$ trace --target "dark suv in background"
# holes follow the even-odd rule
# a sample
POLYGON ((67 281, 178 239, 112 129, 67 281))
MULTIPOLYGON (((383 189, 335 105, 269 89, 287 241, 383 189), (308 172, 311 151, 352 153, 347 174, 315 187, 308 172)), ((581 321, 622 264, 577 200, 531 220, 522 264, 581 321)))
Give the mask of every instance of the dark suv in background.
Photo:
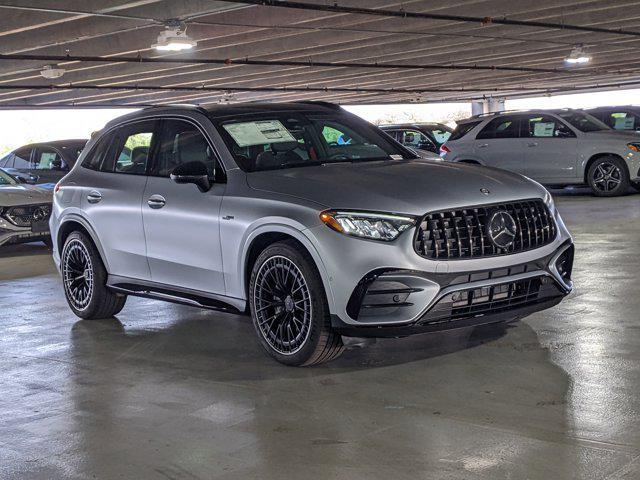
POLYGON ((439 123, 404 123, 406 124, 380 125, 380 128, 400 143, 415 150, 421 150, 439 154, 440 147, 448 140, 453 131, 449 126, 439 123))
POLYGON ((640 132, 640 106, 615 106, 611 107, 599 107, 585 110, 585 112, 589 114, 603 122, 611 128, 615 130, 626 131, 633 131, 640 132))
POLYGON ((70 171, 87 142, 87 139, 72 139, 26 145, 15 150, 0 159, 0 167, 25 182, 40 185, 57 183, 60 179, 70 171))

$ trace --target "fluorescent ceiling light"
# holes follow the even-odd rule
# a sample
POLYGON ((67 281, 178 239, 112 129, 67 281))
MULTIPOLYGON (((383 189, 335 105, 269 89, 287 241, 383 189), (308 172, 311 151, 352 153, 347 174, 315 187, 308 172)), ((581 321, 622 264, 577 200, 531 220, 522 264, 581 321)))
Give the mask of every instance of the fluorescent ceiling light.
POLYGON ((191 49, 197 45, 197 42, 186 34, 185 30, 179 26, 167 26, 166 29, 159 34, 157 39, 157 43, 153 44, 152 48, 162 51, 179 51, 191 49))
POLYGON ((578 64, 585 64, 590 62, 591 58, 585 51, 581 44, 573 48, 569 56, 564 59, 565 63, 573 65, 578 64))
POLYGON ((65 69, 61 68, 54 64, 52 65, 48 65, 44 66, 42 70, 41 69, 40 74, 43 78, 50 79, 54 79, 62 77, 65 73, 65 69))

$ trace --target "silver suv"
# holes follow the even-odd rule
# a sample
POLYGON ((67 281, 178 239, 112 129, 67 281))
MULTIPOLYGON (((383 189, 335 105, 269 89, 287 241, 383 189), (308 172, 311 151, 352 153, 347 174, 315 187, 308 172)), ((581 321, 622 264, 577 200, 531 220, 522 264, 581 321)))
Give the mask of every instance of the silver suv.
POLYGON ((119 313, 130 294, 232 312, 249 312, 262 345, 276 359, 289 365, 308 365, 331 360, 344 350, 342 337, 393 337, 487 323, 511 321, 556 304, 571 290, 572 241, 547 191, 537 183, 505 171, 419 160, 408 150, 375 127, 334 105, 310 102, 285 104, 245 104, 211 107, 163 107, 143 110, 113 121, 89 143, 73 170, 56 186, 51 224, 54 241, 54 258, 61 271, 67 302, 75 314, 84 319, 106 318, 119 313))
POLYGON ((640 181, 640 136, 634 132, 616 131, 592 116, 578 110, 564 109, 543 111, 507 112, 478 116, 460 122, 451 137, 441 148, 441 155, 446 161, 469 163, 498 167, 523 174, 546 185, 558 186, 587 184, 597 196, 614 196, 626 193, 630 185, 637 188, 640 181))

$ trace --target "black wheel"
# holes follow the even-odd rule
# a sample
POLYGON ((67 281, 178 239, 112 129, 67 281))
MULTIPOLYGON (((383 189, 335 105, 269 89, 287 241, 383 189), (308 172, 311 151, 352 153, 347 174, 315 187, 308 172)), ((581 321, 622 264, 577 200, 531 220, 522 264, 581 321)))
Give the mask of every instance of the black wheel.
POLYGON ((268 246, 259 256, 253 266, 250 283, 250 306, 253 323, 261 343, 270 355, 280 362, 288 365, 305 366, 317 364, 332 360, 338 357, 344 349, 341 336, 332 331, 325 291, 319 274, 311 257, 293 241, 281 241, 268 246))
POLYGON ((98 252, 93 243, 85 234, 75 231, 68 236, 65 242, 61 257, 61 267, 63 284, 66 298, 71 309, 79 317, 85 319, 100 319, 109 318, 121 311, 125 304, 127 296, 115 294, 106 287, 107 273, 98 252))
POLYGON ((626 194, 630 185, 629 173, 625 164, 620 158, 612 156, 606 156, 595 160, 590 166, 587 175, 588 183, 594 194, 598 196, 616 196, 626 194))

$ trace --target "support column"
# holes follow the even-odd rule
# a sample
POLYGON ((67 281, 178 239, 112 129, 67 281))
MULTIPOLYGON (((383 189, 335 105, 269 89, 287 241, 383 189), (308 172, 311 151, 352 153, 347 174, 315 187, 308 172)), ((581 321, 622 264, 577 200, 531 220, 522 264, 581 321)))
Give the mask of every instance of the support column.
POLYGON ((491 113, 500 112, 505 110, 505 103, 504 99, 488 98, 482 100, 472 101, 472 115, 475 115, 491 113))

